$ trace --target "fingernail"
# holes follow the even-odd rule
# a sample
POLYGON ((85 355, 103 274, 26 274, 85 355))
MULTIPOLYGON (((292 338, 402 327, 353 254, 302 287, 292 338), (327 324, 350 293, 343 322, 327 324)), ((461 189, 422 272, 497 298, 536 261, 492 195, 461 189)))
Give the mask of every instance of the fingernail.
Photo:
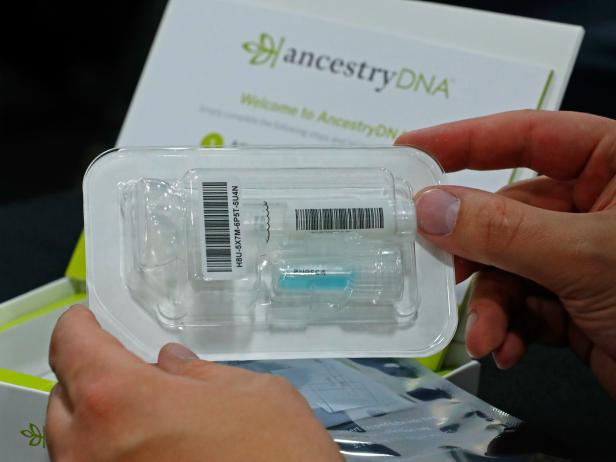
POLYGON ((460 204, 460 200, 452 194, 444 190, 437 188, 433 188, 422 193, 416 201, 418 227, 425 233, 433 235, 446 235, 452 232, 456 223, 460 204))
POLYGON ((495 353, 492 353, 492 357, 494 362, 498 369, 503 370, 507 369, 501 365, 498 361, 496 357, 495 353))
POLYGON ((62 387, 59 381, 53 387, 50 392, 51 395, 58 396, 62 393, 62 387))
POLYGON ((165 349, 168 354, 177 358, 181 360, 187 360, 198 359, 198 356, 194 352, 182 345, 178 343, 171 343, 166 345, 165 349))
POLYGON ((477 319, 477 315, 476 312, 472 311, 468 314, 465 327, 465 339, 466 349, 467 353, 471 358, 476 359, 477 356, 472 353, 469 349, 468 346, 468 340, 469 334, 471 330, 477 319))

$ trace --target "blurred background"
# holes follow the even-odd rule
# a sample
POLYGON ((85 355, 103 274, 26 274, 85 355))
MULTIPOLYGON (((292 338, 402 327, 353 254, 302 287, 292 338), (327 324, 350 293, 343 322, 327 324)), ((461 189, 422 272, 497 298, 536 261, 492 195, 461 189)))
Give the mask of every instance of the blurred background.
MULTIPOLYGON (((95 156, 114 145, 166 3, 162 0, 105 1, 83 3, 38 1, 12 2, 3 8, 3 26, 0 30, 0 148, 2 155, 0 190, 0 302, 62 276, 82 227, 81 178, 86 167, 95 156)), ((597 454, 610 448, 610 436, 616 434, 616 406, 596 384, 586 368, 566 350, 534 346, 521 365, 508 372, 498 371, 490 360, 484 360, 480 397, 529 422, 529 426, 550 436, 556 445, 570 448, 580 454, 597 454)), ((612 0, 519 0, 515 2, 496 2, 489 0, 440 2, 581 25, 586 29, 586 35, 561 109, 589 112, 616 119, 616 106, 609 96, 616 81, 616 2, 612 0)))

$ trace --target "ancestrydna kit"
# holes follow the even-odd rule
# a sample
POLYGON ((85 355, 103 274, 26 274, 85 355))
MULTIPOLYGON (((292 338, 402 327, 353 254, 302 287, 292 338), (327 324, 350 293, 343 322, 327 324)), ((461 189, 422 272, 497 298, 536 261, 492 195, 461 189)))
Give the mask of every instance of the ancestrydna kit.
POLYGON ((181 341, 203 357, 218 359, 250 359, 298 357, 426 356, 444 348, 451 338, 457 323, 452 258, 417 236, 413 194, 420 189, 445 181, 441 168, 429 155, 410 147, 343 148, 281 147, 273 148, 187 148, 115 149, 100 156, 90 167, 84 179, 84 198, 89 304, 101 322, 111 328, 128 347, 147 358, 153 358, 164 342, 181 341))

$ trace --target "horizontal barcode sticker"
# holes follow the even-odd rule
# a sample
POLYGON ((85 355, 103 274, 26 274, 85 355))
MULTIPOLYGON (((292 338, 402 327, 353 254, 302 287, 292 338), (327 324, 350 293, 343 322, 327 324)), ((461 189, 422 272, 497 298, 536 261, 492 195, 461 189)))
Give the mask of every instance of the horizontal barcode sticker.
POLYGON ((291 204, 290 210, 289 223, 293 228, 295 232, 314 232, 318 233, 359 231, 364 232, 391 232, 393 228, 393 208, 385 201, 378 203, 371 202, 360 204, 348 201, 326 200, 316 200, 311 203, 303 201, 291 204))
POLYGON ((218 181, 201 181, 202 212, 202 227, 203 231, 201 243, 202 257, 202 270, 206 278, 215 280, 234 279, 242 277, 245 269, 244 255, 242 245, 242 235, 240 213, 240 191, 239 182, 227 180, 218 181))
POLYGON ((384 212, 382 207, 374 207, 372 208, 357 208, 295 209, 295 218, 296 230, 301 231, 319 231, 352 230, 384 229, 384 212))

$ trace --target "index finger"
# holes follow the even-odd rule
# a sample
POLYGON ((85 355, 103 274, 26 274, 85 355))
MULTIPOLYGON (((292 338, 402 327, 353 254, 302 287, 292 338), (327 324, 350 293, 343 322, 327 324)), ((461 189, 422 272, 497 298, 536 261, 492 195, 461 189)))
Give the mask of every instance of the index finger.
POLYGON ((91 383, 107 373, 127 368, 136 367, 145 363, 131 353, 114 337, 102 329, 92 312, 83 305, 76 305, 67 310, 59 319, 53 332, 50 345, 49 362, 51 367, 71 399, 75 397, 76 392, 83 383, 91 383))
POLYGON ((601 158, 608 168, 615 165, 604 154, 605 144, 601 142, 616 130, 616 121, 588 114, 568 112, 534 111, 526 110, 509 112, 440 125, 403 134, 395 142, 399 145, 411 145, 425 149, 436 157, 447 172, 465 169, 486 170, 525 167, 559 180, 570 180, 578 177, 593 156, 601 158))

